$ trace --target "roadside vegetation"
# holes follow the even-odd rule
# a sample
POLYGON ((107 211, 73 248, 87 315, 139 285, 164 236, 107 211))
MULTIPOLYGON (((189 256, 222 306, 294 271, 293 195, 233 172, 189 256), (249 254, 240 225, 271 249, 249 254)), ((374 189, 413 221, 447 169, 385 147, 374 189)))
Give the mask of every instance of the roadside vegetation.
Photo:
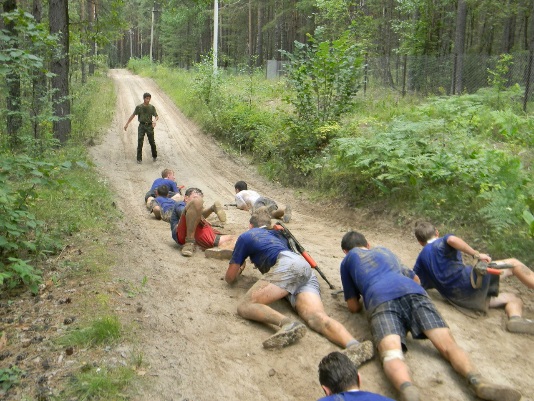
POLYGON ((363 207, 371 212, 388 216, 398 224, 408 226, 418 219, 429 219, 444 232, 453 232, 466 237, 478 247, 485 249, 495 258, 515 256, 532 265, 534 192, 532 169, 534 154, 534 121, 531 115, 522 111, 521 97, 524 90, 517 85, 504 85, 509 58, 503 59, 494 71, 489 71, 491 78, 487 86, 470 95, 425 97, 407 96, 387 90, 363 93, 357 83, 342 74, 345 64, 355 66, 350 78, 357 77, 362 62, 357 49, 342 41, 330 42, 329 52, 324 50, 325 43, 315 38, 292 55, 292 65, 285 78, 266 80, 262 71, 244 66, 231 72, 220 70, 214 75, 209 57, 188 71, 150 62, 146 59, 131 60, 129 66, 134 72, 154 78, 185 113, 218 139, 237 151, 249 154, 267 178, 317 191, 317 199, 342 200, 351 206, 363 207))
POLYGON ((58 147, 55 139, 44 136, 35 141, 30 132, 21 131, 20 144, 13 153, 5 142, 0 149, 0 296, 2 324, 0 334, 0 394, 2 399, 38 399, 42 400, 83 399, 126 399, 131 391, 131 382, 142 363, 142 356, 125 355, 126 364, 106 363, 111 348, 126 340, 129 327, 124 327, 113 312, 113 300, 104 288, 111 279, 109 272, 116 260, 109 247, 109 241, 117 240, 115 222, 122 217, 111 201, 113 197, 106 183, 99 178, 87 154, 87 146, 98 140, 111 120, 115 102, 113 87, 105 76, 93 76, 86 84, 73 86, 72 135, 68 146, 58 147), (52 364, 62 367, 63 373, 48 377, 47 371, 52 364), (34 357, 41 361, 37 366, 34 357), (58 354, 63 361, 56 361, 58 354))

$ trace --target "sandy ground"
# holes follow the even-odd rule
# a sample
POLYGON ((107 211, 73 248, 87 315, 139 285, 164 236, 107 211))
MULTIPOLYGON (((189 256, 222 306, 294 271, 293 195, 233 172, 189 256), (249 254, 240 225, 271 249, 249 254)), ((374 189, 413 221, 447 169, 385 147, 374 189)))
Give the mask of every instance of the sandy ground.
MULTIPOLYGON (((144 208, 143 196, 163 168, 174 168, 179 185, 200 187, 204 192, 206 204, 218 200, 224 203, 233 202, 233 184, 238 180, 247 180, 250 188, 293 207, 292 231, 307 249, 333 284, 340 289, 339 266, 343 256, 339 244, 344 231, 351 228, 364 232, 372 245, 383 245, 393 250, 407 266, 412 266, 420 249, 408 227, 403 231, 388 222, 367 215, 361 210, 330 208, 307 201, 302 193, 265 181, 245 159, 238 159, 228 154, 183 116, 168 97, 151 80, 138 77, 124 70, 111 70, 118 100, 114 121, 103 142, 92 149, 91 153, 103 179, 107 180, 116 193, 115 202, 125 216, 116 246, 117 262, 114 272, 116 279, 128 281, 143 289, 133 299, 125 299, 117 309, 126 324, 132 327, 146 362, 147 384, 140 391, 138 400, 315 400, 323 395, 317 377, 317 366, 321 357, 339 348, 311 330, 299 343, 281 350, 266 351, 261 344, 275 329, 241 319, 236 313, 236 302, 261 275, 248 266, 236 286, 228 286, 223 279, 228 262, 207 258, 199 248, 191 259, 182 257, 178 247, 172 240, 168 224, 154 219, 144 208), (149 144, 145 142, 143 164, 136 164, 137 122, 133 121, 125 133, 122 127, 145 91, 149 91, 160 118, 156 130, 158 161, 152 162, 149 144), (140 305, 143 313, 131 312, 140 305)), ((450 326, 458 343, 467 350, 482 373, 496 382, 522 390, 524 400, 534 400, 533 336, 509 334, 504 329, 504 311, 492 310, 488 316, 476 319, 469 318, 443 302, 437 294, 431 293, 433 298, 450 326)), ((463 381, 439 355, 428 341, 410 341, 406 358, 424 400, 475 400, 463 381)), ((342 323, 359 339, 371 337, 364 315, 352 315, 347 311, 342 297, 335 299, 327 285, 320 279, 326 311, 342 323)), ((361 367, 363 389, 381 393, 394 399, 397 395, 384 376, 379 362, 376 358, 361 367)), ((248 228, 248 213, 229 207, 224 232, 238 234, 248 228)), ((532 317, 534 292, 518 287, 512 278, 512 283, 501 286, 521 294, 526 303, 526 315, 532 317)), ((296 316, 284 301, 273 306, 286 314, 296 316)))

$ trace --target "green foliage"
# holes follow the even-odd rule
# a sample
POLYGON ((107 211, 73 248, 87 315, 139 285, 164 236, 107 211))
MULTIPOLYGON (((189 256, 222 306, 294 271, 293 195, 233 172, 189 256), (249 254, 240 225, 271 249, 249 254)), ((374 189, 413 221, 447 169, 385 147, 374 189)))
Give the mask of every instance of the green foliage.
POLYGON ((81 329, 74 330, 61 339, 60 343, 66 346, 81 346, 85 347, 106 344, 114 344, 121 336, 121 324, 116 316, 106 316, 92 321, 89 326, 81 329))
POLYGON ((16 385, 20 382, 20 378, 26 373, 16 366, 10 366, 12 367, 0 369, 0 384, 1 388, 0 395, 7 392, 11 388, 16 385))
POLYGON ((72 143, 94 143, 103 135, 104 131, 101 127, 107 127, 112 120, 116 102, 116 96, 113 85, 110 85, 109 81, 106 77, 100 76, 94 76, 85 84, 75 84, 71 86, 72 100, 72 130, 71 137, 72 143))
POLYGON ((52 112, 51 103, 46 92, 46 79, 51 77, 52 73, 48 69, 49 60, 57 49, 57 37, 49 34, 45 24, 36 22, 33 16, 20 8, 10 13, 0 14, 6 24, 13 24, 14 32, 4 29, 0 30, 0 37, 2 44, 0 48, 0 78, 4 80, 9 88, 20 88, 20 99, 9 99, 14 103, 12 108, 0 107, 0 115, 5 125, 6 116, 11 116, 16 122, 17 135, 8 137, 4 134, 7 130, 0 129, 0 148, 8 147, 15 151, 27 151, 34 154, 40 154, 45 149, 54 143, 51 129, 54 118, 52 112))
MULTIPOLYGON (((496 92, 482 91, 476 94, 457 97, 431 99, 403 117, 395 117, 387 126, 382 122, 350 134, 345 132, 344 137, 335 140, 332 147, 328 149, 328 163, 321 179, 328 182, 330 186, 338 186, 348 196, 363 199, 395 199, 395 203, 410 206, 415 213, 424 215, 436 221, 444 220, 453 225, 477 226, 477 234, 490 240, 493 236, 516 232, 516 237, 521 237, 521 221, 523 212, 532 200, 533 186, 532 177, 522 164, 522 159, 502 145, 496 147, 487 136, 487 127, 500 125, 498 117, 506 113, 511 124, 502 124, 511 134, 507 137, 517 139, 529 136, 524 131, 530 124, 527 117, 514 114, 510 108, 498 113, 489 107, 496 92)), ((501 133, 498 139, 507 139, 501 133)), ((523 153, 531 154, 532 150, 523 153)))
POLYGON ((523 213, 523 218, 527 224, 529 228, 529 231, 530 235, 534 237, 534 215, 528 210, 524 210, 523 213))
POLYGON ((4 29, 0 30, 0 37, 4 45, 0 49, 0 76, 6 76, 14 72, 18 74, 25 72, 31 76, 41 71, 46 71, 44 56, 51 53, 57 45, 57 36, 49 34, 46 25, 36 23, 33 15, 20 9, 11 12, 1 14, 5 24, 12 23, 18 36, 13 36, 8 30, 4 29))
POLYGON ((43 228, 44 222, 37 218, 29 209, 38 201, 40 191, 43 186, 51 186, 58 183, 54 176, 61 168, 58 164, 37 161, 26 156, 11 156, 4 154, 0 161, 0 284, 12 288, 22 282, 30 288, 33 292, 37 292, 37 287, 40 282, 40 272, 33 267, 31 262, 40 256, 44 255, 54 249, 50 238, 43 228))
POLYGON ((509 74, 510 69, 513 64, 513 56, 509 54, 501 54, 494 70, 488 68, 487 71, 489 76, 487 82, 499 92, 504 90, 508 81, 507 75, 509 74))
POLYGON ((323 30, 318 28, 314 37, 308 35, 308 44, 295 42, 295 50, 293 54, 281 51, 290 61, 287 70, 288 81, 292 89, 291 96, 287 99, 295 109, 296 117, 288 119, 287 126, 288 142, 284 152, 294 168, 302 173, 308 174, 317 163, 309 163, 310 159, 315 158, 330 142, 336 135, 339 128, 338 124, 342 116, 353 109, 355 102, 355 96, 359 88, 361 73, 362 57, 358 48, 352 40, 349 33, 345 32, 338 40, 323 40, 323 30))
POLYGON ((314 37, 308 34, 308 44, 295 42, 295 50, 293 54, 283 51, 281 53, 291 61, 287 68, 288 81, 293 89, 293 97, 288 99, 295 109, 299 123, 319 125, 332 122, 337 122, 344 113, 352 110, 354 103, 354 98, 359 88, 361 77, 361 70, 362 58, 357 45, 353 43, 348 32, 344 33, 338 40, 324 40, 322 36, 322 30, 318 29, 314 37))

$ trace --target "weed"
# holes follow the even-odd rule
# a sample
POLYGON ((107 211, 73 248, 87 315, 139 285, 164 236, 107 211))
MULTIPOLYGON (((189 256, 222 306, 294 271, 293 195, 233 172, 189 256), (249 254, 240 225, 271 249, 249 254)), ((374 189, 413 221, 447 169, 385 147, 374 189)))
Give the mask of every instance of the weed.
POLYGON ((116 316, 107 316, 95 320, 90 323, 88 327, 77 329, 65 335, 59 342, 65 346, 80 346, 84 347, 98 345, 115 343, 121 336, 121 324, 116 316))
POLYGON ((90 367, 81 369, 79 373, 74 376, 66 393, 67 398, 74 398, 81 401, 90 399, 101 400, 121 400, 128 399, 126 391, 135 375, 135 373, 131 368, 125 367, 118 367, 114 368, 102 367, 90 367))
POLYGON ((7 392, 11 388, 19 383, 21 378, 25 373, 25 372, 16 366, 14 366, 4 369, 0 369, 0 386, 1 390, 0 395, 7 392))

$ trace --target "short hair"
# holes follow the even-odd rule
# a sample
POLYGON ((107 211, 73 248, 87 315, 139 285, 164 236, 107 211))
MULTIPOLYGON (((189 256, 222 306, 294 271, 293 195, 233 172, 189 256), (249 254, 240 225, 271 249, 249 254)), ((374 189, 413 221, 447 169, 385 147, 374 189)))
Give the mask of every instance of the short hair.
POLYGON ((343 237, 341 242, 341 246, 342 250, 346 251, 350 251, 352 249, 356 247, 366 247, 368 244, 368 242, 363 234, 355 231, 351 231, 346 233, 343 237))
POLYGON ((327 387, 335 394, 343 392, 359 386, 358 370, 355 364, 350 360, 348 356, 337 351, 327 354, 320 362, 318 371, 320 384, 327 387))
POLYGON ((162 178, 166 178, 173 173, 174 173, 174 171, 170 169, 166 168, 167 169, 162 170, 161 174, 162 178))
POLYGON ((243 181, 237 181, 234 186, 238 191, 247 190, 248 188, 247 183, 243 181))
POLYGON ((255 210, 252 215, 249 221, 250 224, 255 228, 265 226, 269 228, 271 227, 271 216, 267 207, 263 206, 255 210))
POLYGON ((143 99, 147 98, 147 97, 151 98, 151 94, 147 92, 143 94, 143 99))
POLYGON ((436 235, 436 227, 432 224, 428 222, 424 221, 418 221, 415 225, 414 233, 418 241, 425 243, 436 235))
POLYGON ((166 185, 165 184, 158 186, 156 189, 158 196, 163 197, 167 197, 169 193, 169 187, 166 185))
POLYGON ((201 196, 203 196, 203 192, 198 188, 193 187, 189 188, 188 188, 185 193, 184 196, 190 196, 194 193, 196 193, 200 195, 201 196))

